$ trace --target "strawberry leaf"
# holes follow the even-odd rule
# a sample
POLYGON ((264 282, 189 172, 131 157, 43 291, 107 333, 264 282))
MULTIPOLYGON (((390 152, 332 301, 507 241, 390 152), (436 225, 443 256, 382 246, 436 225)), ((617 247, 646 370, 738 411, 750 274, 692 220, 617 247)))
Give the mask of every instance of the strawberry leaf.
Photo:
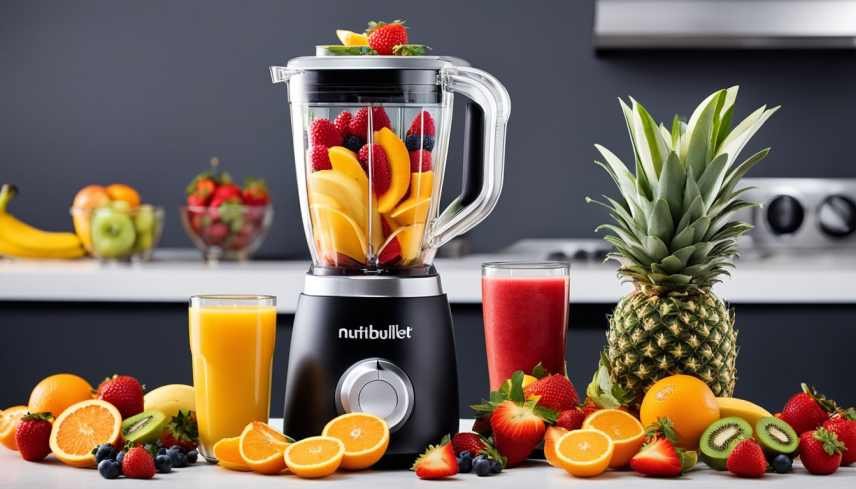
POLYGON ((420 56, 425 55, 427 51, 431 49, 429 46, 420 44, 401 44, 393 47, 393 55, 404 56, 420 56))
POLYGON ((662 417, 657 419, 657 421, 653 423, 646 428, 646 435, 651 442, 659 438, 664 438, 673 444, 677 443, 677 434, 670 419, 667 417, 662 417))
POLYGON ((510 386, 510 390, 508 394, 508 398, 516 403, 523 403, 526 401, 522 385, 524 375, 523 371, 519 370, 513 373, 511 379, 510 386))
POLYGON ((813 433, 813 438, 821 442, 824 452, 828 455, 832 456, 838 453, 842 453, 847 449, 844 443, 840 441, 836 434, 827 430, 824 428, 819 428, 813 433))
POLYGON ((533 410, 536 415, 540 417, 546 422, 550 424, 555 424, 558 418, 558 413, 552 409, 542 406, 538 405, 536 400, 536 404, 533 406, 533 410))
POLYGON ((541 362, 538 362, 532 370, 531 375, 536 378, 541 379, 551 374, 548 372, 541 362))

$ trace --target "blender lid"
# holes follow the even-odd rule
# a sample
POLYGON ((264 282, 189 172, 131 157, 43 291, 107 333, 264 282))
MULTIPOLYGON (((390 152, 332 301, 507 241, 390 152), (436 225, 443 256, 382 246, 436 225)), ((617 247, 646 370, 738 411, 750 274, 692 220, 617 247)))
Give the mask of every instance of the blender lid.
POLYGON ((304 56, 291 59, 287 64, 287 68, 298 70, 358 70, 379 69, 402 70, 438 70, 445 67, 458 66, 469 66, 468 62, 459 58, 444 56, 392 56, 364 55, 362 56, 304 56))

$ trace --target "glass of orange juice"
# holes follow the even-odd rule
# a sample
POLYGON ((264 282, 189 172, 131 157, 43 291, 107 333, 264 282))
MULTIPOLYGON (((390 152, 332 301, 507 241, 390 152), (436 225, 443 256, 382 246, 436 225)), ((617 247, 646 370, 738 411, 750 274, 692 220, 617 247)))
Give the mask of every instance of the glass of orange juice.
POLYGON ((191 297, 189 311, 189 333, 193 372, 197 420, 199 429, 200 452, 209 462, 216 462, 213 452, 213 445, 222 438, 238 436, 246 425, 253 421, 268 422, 273 353, 275 346, 276 324, 276 298, 272 296, 244 295, 200 295, 191 297))

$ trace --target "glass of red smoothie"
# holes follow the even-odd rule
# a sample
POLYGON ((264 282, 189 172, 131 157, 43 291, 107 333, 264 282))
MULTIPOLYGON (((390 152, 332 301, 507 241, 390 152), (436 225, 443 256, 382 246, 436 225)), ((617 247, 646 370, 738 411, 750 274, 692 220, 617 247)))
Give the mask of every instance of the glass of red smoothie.
POLYGON ((565 262, 491 262, 482 265, 482 292, 485 339, 491 391, 495 390, 518 369, 529 373, 540 362, 549 373, 566 373, 565 360, 565 342, 569 313, 569 281, 570 264, 565 262))

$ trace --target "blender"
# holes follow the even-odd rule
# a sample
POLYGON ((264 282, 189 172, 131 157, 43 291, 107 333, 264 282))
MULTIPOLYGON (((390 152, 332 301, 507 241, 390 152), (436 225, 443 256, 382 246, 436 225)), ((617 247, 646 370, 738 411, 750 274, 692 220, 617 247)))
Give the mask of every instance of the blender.
POLYGON ((439 246, 479 224, 495 207, 503 182, 505 134, 511 103, 506 89, 491 75, 455 58, 430 56, 309 56, 292 59, 284 66, 270 67, 273 83, 287 83, 299 199, 304 229, 312 260, 296 310, 289 354, 284 411, 284 432, 298 439, 319 434, 330 419, 348 412, 369 412, 385 420, 392 433, 384 464, 396 466, 411 463, 414 456, 446 434, 458 432, 458 392, 455 350, 449 303, 432 262, 439 246), (463 154, 463 187, 460 195, 441 211, 440 200, 455 93, 467 97, 463 154))

